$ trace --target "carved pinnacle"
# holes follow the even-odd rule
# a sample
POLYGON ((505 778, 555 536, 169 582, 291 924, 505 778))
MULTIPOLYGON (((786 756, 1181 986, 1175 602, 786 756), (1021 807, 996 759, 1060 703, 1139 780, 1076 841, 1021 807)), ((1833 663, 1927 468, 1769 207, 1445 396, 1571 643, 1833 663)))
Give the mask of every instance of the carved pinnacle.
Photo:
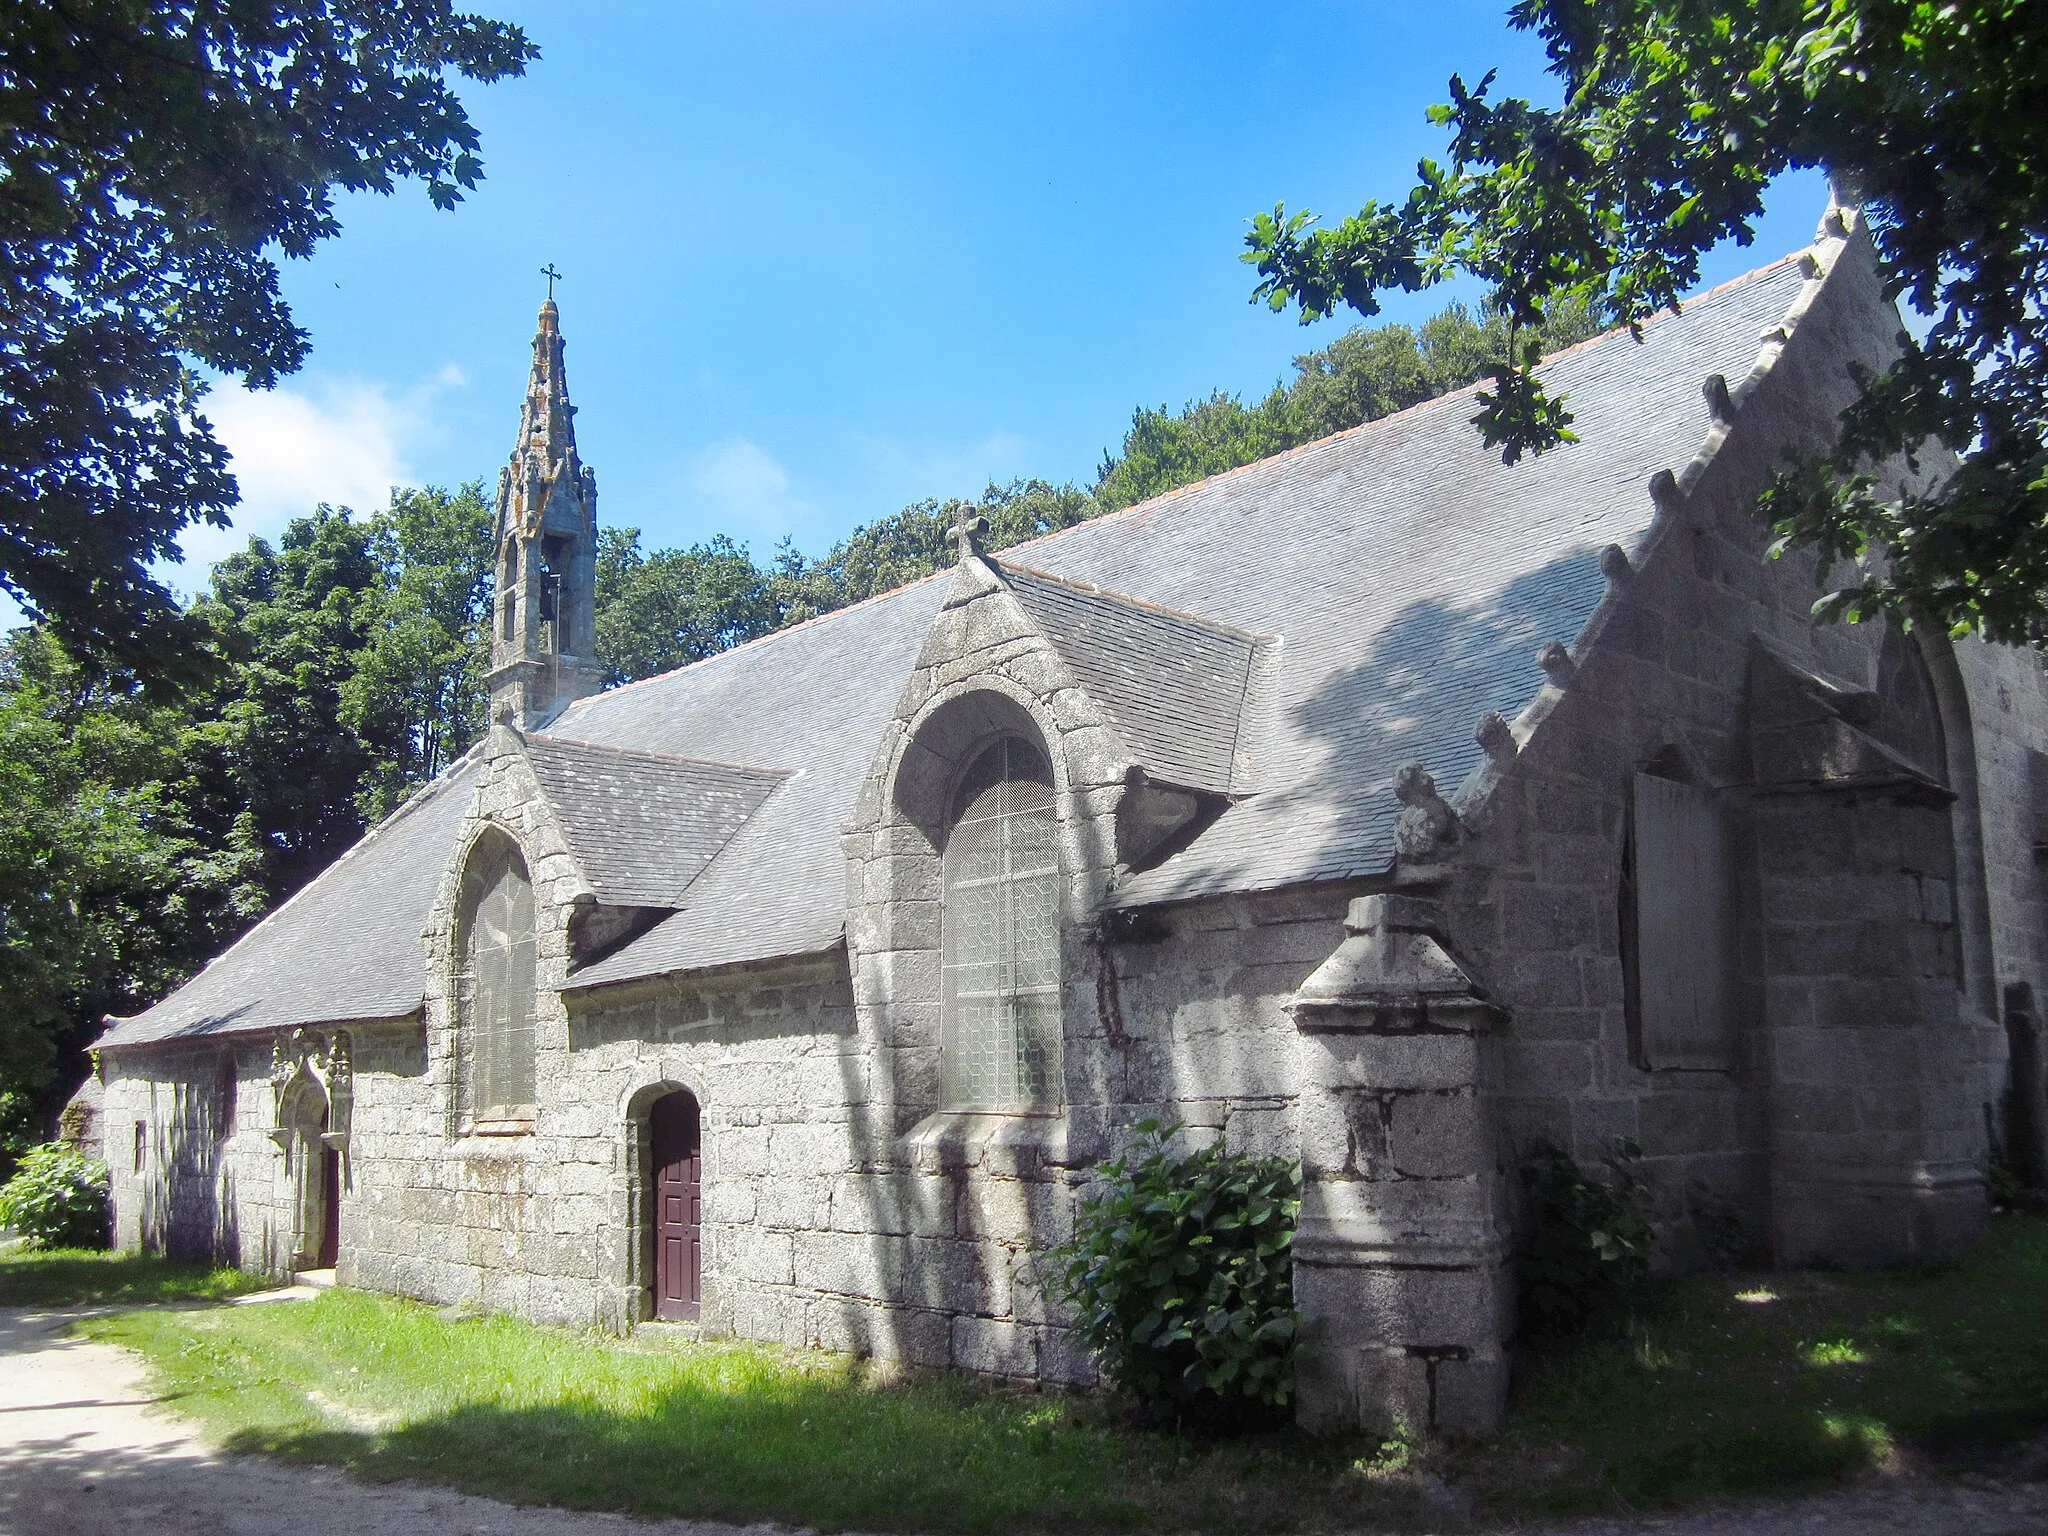
POLYGON ((1703 383, 1703 392, 1711 417, 1716 424, 1725 427, 1733 423, 1735 415, 1735 409, 1725 376, 1719 373, 1708 374, 1703 383))
POLYGON ((1652 476, 1648 484, 1653 501, 1660 511, 1675 512, 1681 504, 1683 497, 1674 474, 1667 468, 1658 471, 1652 476))
POLYGON ((1475 740, 1482 748, 1490 760, 1497 764, 1512 762, 1518 754, 1519 747, 1512 728, 1504 715, 1496 710, 1488 710, 1479 720, 1475 733, 1475 740))
POLYGON ((1558 641, 1551 641, 1542 648, 1538 655, 1538 662, 1552 683, 1560 688, 1568 687, 1576 677, 1576 666, 1565 646, 1558 641))

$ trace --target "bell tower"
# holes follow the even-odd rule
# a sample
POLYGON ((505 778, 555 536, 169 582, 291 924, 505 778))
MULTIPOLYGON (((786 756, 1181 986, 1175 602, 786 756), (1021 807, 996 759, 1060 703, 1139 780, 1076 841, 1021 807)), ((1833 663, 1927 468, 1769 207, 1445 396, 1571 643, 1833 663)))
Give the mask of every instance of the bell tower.
POLYGON ((493 718, 508 718, 521 729, 542 728, 570 702, 600 690, 604 677, 595 642, 596 480, 577 454, 557 307, 551 295, 541 307, 518 438, 507 467, 501 472, 496 513, 496 595, 489 683, 493 718))

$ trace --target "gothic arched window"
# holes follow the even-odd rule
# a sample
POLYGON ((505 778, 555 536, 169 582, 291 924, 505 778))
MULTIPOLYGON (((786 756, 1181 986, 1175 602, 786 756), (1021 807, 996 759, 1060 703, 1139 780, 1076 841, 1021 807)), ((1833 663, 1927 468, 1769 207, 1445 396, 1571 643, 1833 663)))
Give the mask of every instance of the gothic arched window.
POLYGON ((507 837, 491 836, 478 843, 468 861, 462 888, 458 986, 459 1032, 466 1079, 466 1107, 472 1121, 530 1118, 535 1095, 534 1012, 536 977, 536 927, 534 894, 521 856, 507 837))
POLYGON ((951 828, 943 854, 943 944, 942 1091, 948 1108, 1005 1109, 1055 1104, 1061 1097, 1060 878, 1052 775, 1043 753, 1020 737, 1004 735, 975 757, 955 795, 951 828))

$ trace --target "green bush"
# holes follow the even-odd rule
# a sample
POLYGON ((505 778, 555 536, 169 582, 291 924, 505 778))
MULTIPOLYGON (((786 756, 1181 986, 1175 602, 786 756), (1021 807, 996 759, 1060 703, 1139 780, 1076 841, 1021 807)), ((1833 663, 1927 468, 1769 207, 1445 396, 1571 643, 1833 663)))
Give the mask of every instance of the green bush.
POLYGON ((1591 1174, 1555 1145, 1538 1142, 1523 1167, 1526 1224, 1517 1268, 1524 1326, 1530 1332, 1567 1332, 1580 1327, 1604 1300, 1636 1288, 1647 1278, 1655 1238, 1648 1213, 1650 1189, 1635 1169, 1641 1152, 1633 1143, 1618 1140, 1602 1159, 1605 1177, 1591 1174))
POLYGON ((0 1190, 0 1226, 16 1228, 35 1248, 106 1248, 109 1217, 108 1173, 104 1164, 90 1161, 69 1144, 54 1142, 32 1148, 22 1157, 12 1177, 0 1190))
POLYGON ((1293 1160, 1244 1156, 1215 1145, 1182 1154, 1170 1146, 1181 1127, 1147 1119, 1125 1155, 1103 1166, 1104 1188, 1081 1207, 1073 1240, 1054 1251, 1067 1296, 1079 1312, 1079 1326, 1110 1380, 1133 1395, 1155 1416, 1232 1421, 1271 1415, 1289 1401, 1299 1328, 1292 1292, 1291 1247, 1300 1206, 1300 1173, 1293 1160))

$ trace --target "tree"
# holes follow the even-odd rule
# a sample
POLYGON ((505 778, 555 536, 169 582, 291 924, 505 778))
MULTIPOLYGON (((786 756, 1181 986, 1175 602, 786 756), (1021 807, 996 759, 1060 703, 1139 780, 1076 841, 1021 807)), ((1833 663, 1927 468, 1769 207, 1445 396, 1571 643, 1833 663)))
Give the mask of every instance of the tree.
POLYGON ((1762 505, 1784 539, 1862 562, 1860 584, 1822 607, 1855 618, 1887 607, 1997 639, 2025 639, 2048 617, 2048 181, 2048 16, 2015 0, 1963 0, 1943 6, 1897 0, 1769 0, 1743 5, 1682 0, 1516 0, 1509 20, 1542 36, 1563 103, 1545 108, 1452 78, 1449 103, 1430 113, 1453 132, 1449 167, 1427 162, 1400 204, 1371 203, 1332 229, 1282 207, 1255 220, 1246 257, 1262 274, 1254 296, 1311 320, 1343 304, 1371 316, 1383 291, 1417 291, 1462 272, 1480 277, 1517 337, 1476 422, 1508 460, 1570 440, 1569 407, 1540 388, 1525 339, 1562 299, 1588 300, 1612 323, 1634 326, 1697 286, 1701 255, 1727 237, 1747 242, 1770 180, 1789 167, 1823 167, 1866 212, 1888 287, 1932 320, 1925 340, 1906 339, 1886 372, 1864 377, 1832 455, 1779 474, 1762 505), (1960 454, 1960 467, 1929 491, 1881 501, 1869 469, 1931 443, 1960 454))
POLYGON ((0 653, 0 986, 8 1000, 0 1024, 0 1154, 13 1142, 37 1140, 29 1110, 66 1053, 77 1058, 108 1012, 133 1012, 186 976, 263 909, 257 849, 220 834, 234 816, 194 816, 193 801, 205 788, 191 771, 195 724, 183 702, 160 703, 75 662, 47 630, 30 626, 9 637, 0 653))
POLYGON ((1002 486, 990 484, 978 499, 929 499, 913 503, 891 517, 857 527, 814 566, 784 569, 785 579, 795 584, 810 612, 822 612, 865 599, 921 579, 952 564, 958 554, 952 535, 963 511, 982 517, 989 524, 983 547, 996 551, 1075 524, 1100 511, 1091 496, 1071 485, 1054 486, 1044 480, 1019 480, 1002 486))
POLYGON ((0 1159, 11 1142, 36 1139, 30 1109, 51 1084, 66 1090, 82 1072, 82 1052, 109 1013, 130 1013, 155 1001, 327 865, 376 819, 468 747, 483 727, 482 675, 488 648, 492 516, 475 483, 453 494, 432 488, 394 493, 390 507, 365 523, 326 506, 289 524, 275 545, 259 537, 215 567, 209 593, 187 612, 219 660, 209 683, 156 699, 134 681, 79 662, 47 626, 20 629, 0 649, 0 981, 10 1005, 0 1016, 0 1159))
POLYGON ((494 565, 494 514, 479 480, 450 493, 437 487, 393 491, 390 504, 369 526, 369 550, 381 578, 365 609, 367 635, 341 688, 341 720, 366 744, 372 760, 355 794, 356 808, 367 823, 379 820, 468 749, 485 729, 494 565))
POLYGON ((191 611, 215 630, 232 665, 216 688, 194 700, 197 716, 187 768, 202 785, 193 800, 208 809, 219 841, 250 851, 259 862, 261 884, 272 902, 292 893, 360 837, 364 827, 355 797, 378 756, 346 717, 345 694, 380 619, 384 573, 376 559, 373 528, 325 505, 288 525, 275 547, 261 537, 215 566, 210 596, 191 611))
MULTIPOLYGON (((1278 385, 1256 407, 1219 390, 1176 413, 1139 408, 1118 455, 1105 455, 1094 494, 1104 508, 1118 508, 1384 416, 1475 382, 1505 362, 1514 344, 1508 319, 1497 309, 1487 308, 1477 317, 1455 302, 1415 331, 1400 325, 1354 328, 1321 350, 1295 357, 1295 379, 1278 385)), ((1541 354, 1557 350, 1595 334, 1597 322, 1583 302, 1555 304, 1531 338, 1541 354)))
POLYGON ((309 342, 282 299, 274 253, 300 258, 338 231, 334 190, 390 192, 398 180, 421 179, 437 205, 450 208, 481 176, 477 137, 447 79, 489 81, 520 73, 536 52, 518 28, 455 12, 447 0, 396 0, 379 6, 303 0, 264 5, 205 0, 170 6, 111 0, 18 0, 0 10, 0 583, 77 657, 159 683, 194 680, 209 661, 199 618, 182 610, 149 567, 176 556, 179 533, 198 520, 225 526, 237 493, 226 455, 199 410, 199 367, 264 388, 301 365, 309 342))
POLYGON ((688 548, 641 553, 638 528, 601 529, 597 560, 595 621, 600 655, 614 684, 653 675, 696 661, 775 629, 783 618, 771 575, 756 566, 747 550, 723 534, 688 548))

